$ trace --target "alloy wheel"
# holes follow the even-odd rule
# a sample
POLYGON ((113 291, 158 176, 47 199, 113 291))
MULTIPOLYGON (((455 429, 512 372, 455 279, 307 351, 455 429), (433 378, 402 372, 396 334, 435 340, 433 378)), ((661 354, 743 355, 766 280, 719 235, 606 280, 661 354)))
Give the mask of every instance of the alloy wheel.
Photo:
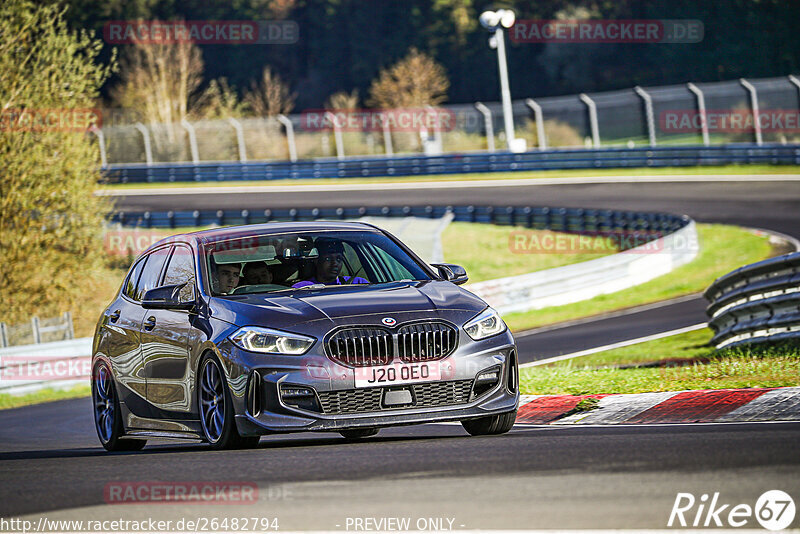
POLYGON ((200 384, 200 400, 201 420, 206 437, 212 444, 219 441, 222 436, 225 422, 225 399, 224 384, 219 367, 213 359, 208 359, 202 369, 200 384))
POLYGON ((112 385, 112 381, 109 369, 105 364, 100 364, 97 369, 95 379, 93 382, 95 412, 95 419, 98 435, 104 443, 109 441, 113 438, 115 411, 115 405, 114 390, 112 385))

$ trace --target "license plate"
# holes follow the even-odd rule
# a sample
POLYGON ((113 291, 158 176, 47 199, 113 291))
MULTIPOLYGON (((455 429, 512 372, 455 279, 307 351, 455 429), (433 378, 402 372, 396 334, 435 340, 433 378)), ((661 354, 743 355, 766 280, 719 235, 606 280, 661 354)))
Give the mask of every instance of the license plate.
POLYGON ((437 362, 429 363, 405 363, 359 368, 355 369, 355 387, 360 388, 390 385, 406 384, 441 380, 441 369, 437 362))

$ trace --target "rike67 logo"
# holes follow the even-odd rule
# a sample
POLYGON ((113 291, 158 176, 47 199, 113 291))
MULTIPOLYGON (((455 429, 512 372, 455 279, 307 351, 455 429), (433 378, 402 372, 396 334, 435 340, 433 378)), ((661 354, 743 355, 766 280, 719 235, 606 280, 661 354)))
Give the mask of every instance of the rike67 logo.
POLYGON ((746 526, 755 527, 754 519, 763 528, 774 531, 784 530, 790 526, 794 520, 796 511, 794 500, 786 492, 779 490, 769 490, 758 497, 754 506, 744 503, 733 505, 720 499, 720 493, 716 491, 713 495, 703 494, 698 500, 692 493, 678 493, 674 502, 667 525, 669 527, 731 527, 738 528, 746 526))

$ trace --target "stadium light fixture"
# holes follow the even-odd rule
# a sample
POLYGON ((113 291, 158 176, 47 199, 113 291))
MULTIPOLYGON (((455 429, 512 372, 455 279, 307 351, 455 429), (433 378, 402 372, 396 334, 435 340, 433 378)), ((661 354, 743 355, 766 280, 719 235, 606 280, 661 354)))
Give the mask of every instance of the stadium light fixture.
POLYGON ((509 29, 514 25, 516 18, 515 13, 508 9, 500 9, 496 11, 484 11, 479 18, 479 23, 492 34, 489 40, 490 47, 497 50, 504 124, 508 149, 513 152, 521 152, 525 150, 524 139, 516 139, 514 131, 513 114, 510 94, 505 47, 504 29, 509 29))

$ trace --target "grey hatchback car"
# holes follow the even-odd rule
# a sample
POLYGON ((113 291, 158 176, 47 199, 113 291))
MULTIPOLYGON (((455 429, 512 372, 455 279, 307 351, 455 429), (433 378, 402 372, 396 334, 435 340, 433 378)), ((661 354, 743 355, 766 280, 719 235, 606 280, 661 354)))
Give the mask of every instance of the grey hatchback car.
POLYGON ((153 245, 134 261, 117 295, 100 317, 94 335, 92 395, 96 428, 101 444, 108 450, 139 450, 152 438, 202 439, 215 448, 254 447, 262 434, 333 430, 350 439, 369 437, 388 426, 459 420, 471 435, 501 434, 513 427, 519 400, 517 352, 514 340, 500 316, 481 299, 459 286, 468 280, 463 268, 450 264, 427 265, 399 240, 381 229, 364 223, 311 222, 303 223, 271 223, 209 230, 173 236, 153 245))

